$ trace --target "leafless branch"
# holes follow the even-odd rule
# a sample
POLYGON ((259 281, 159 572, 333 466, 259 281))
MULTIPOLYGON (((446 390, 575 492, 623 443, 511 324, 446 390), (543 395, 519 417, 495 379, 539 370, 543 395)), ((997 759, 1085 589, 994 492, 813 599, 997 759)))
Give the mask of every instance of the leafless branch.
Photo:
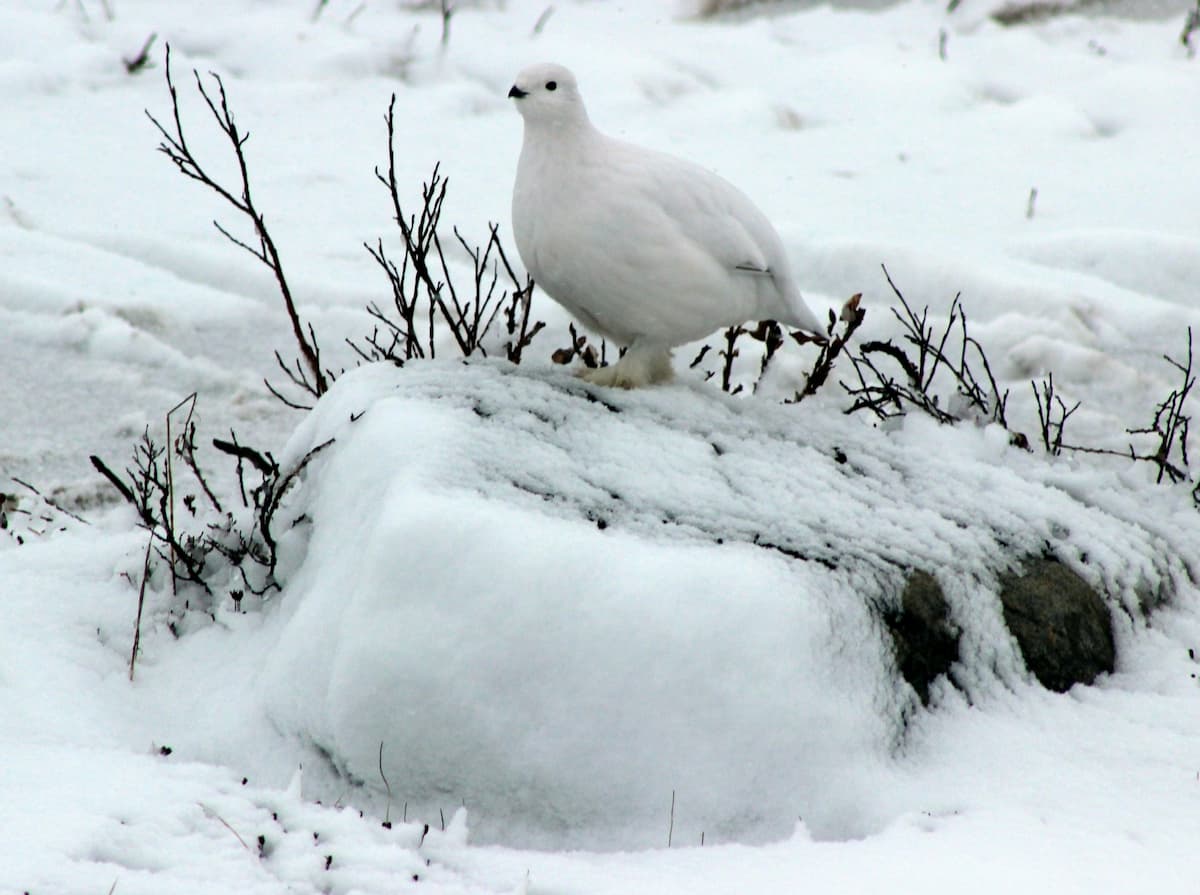
POLYGON ((1197 0, 1195 8, 1189 11, 1185 19, 1184 25, 1180 37, 1180 42, 1186 49, 1189 58, 1193 58, 1196 52, 1196 48, 1192 44, 1191 40, 1194 33, 1200 29, 1200 0, 1197 0))
POLYGON ((1127 435, 1152 436, 1158 438, 1153 450, 1140 452, 1131 444, 1124 450, 1071 444, 1064 441, 1062 427, 1066 420, 1078 407, 1078 403, 1068 410, 1055 393, 1052 375, 1040 387, 1033 385, 1038 407, 1039 421, 1042 427, 1043 443, 1048 452, 1058 454, 1065 450, 1083 453, 1122 457, 1138 462, 1150 462, 1158 468, 1156 482, 1162 483, 1164 478, 1173 484, 1188 480, 1189 457, 1187 444, 1189 436, 1190 416, 1184 413, 1184 407, 1196 382, 1193 372, 1193 344, 1191 327, 1187 331, 1187 358, 1182 363, 1164 354, 1162 358, 1182 375, 1182 381, 1156 407, 1151 421, 1147 426, 1126 429, 1127 435), (1049 417, 1052 399, 1058 407, 1059 418, 1056 422, 1049 417))
POLYGON ((378 325, 371 335, 350 347, 366 361, 386 360, 401 365, 414 358, 436 357, 435 319, 445 322, 461 356, 487 355, 484 339, 502 317, 508 337, 504 345, 507 359, 519 363, 524 351, 545 325, 531 320, 532 279, 519 277, 506 255, 496 224, 489 224, 489 240, 481 247, 473 246, 457 228, 453 229, 454 241, 473 265, 470 281, 456 280, 439 231, 448 182, 437 165, 422 188, 422 205, 416 216, 406 213, 401 202, 396 163, 395 94, 385 116, 388 138, 388 163, 386 173, 377 168, 376 177, 388 191, 394 219, 400 230, 404 255, 398 264, 388 257, 382 240, 364 246, 387 276, 393 293, 391 310, 372 303, 366 309, 378 325))
POLYGON ((296 378, 289 375, 295 385, 317 398, 328 389, 329 379, 321 367, 318 344, 311 328, 306 332, 296 307, 277 247, 252 196, 248 166, 244 150, 250 134, 239 129, 230 110, 223 81, 218 74, 209 73, 215 92, 207 86, 197 70, 193 69, 196 89, 233 150, 239 170, 240 184, 235 188, 226 187, 211 177, 196 157, 188 143, 182 122, 177 88, 172 77, 170 49, 168 44, 165 59, 166 78, 171 100, 173 129, 169 130, 147 110, 147 116, 163 138, 158 150, 165 154, 183 175, 204 185, 219 195, 238 212, 250 219, 258 243, 253 246, 235 237, 219 223, 214 221, 214 225, 227 239, 248 252, 272 271, 281 294, 306 371, 296 378))
POLYGON ((155 32, 150 34, 137 54, 131 58, 123 58, 122 61, 128 74, 134 74, 149 66, 149 53, 151 48, 157 37, 157 33, 155 32))
POLYGON ((604 364, 603 349, 599 354, 593 345, 589 344, 586 336, 578 332, 573 323, 568 325, 568 332, 571 339, 571 345, 557 350, 552 354, 552 361, 557 364, 564 365, 570 364, 577 356, 588 369, 596 369, 604 364))
POLYGON ((1006 418, 1007 391, 1001 392, 982 346, 968 332, 967 317, 957 294, 953 301, 944 327, 939 333, 929 319, 928 306, 917 314, 884 268, 884 276, 901 306, 891 311, 902 328, 901 346, 890 340, 864 342, 859 351, 850 356, 858 382, 856 386, 841 383, 854 400, 847 413, 867 409, 882 419, 902 414, 910 407, 915 407, 943 423, 954 422, 960 417, 942 404, 934 387, 941 371, 948 371, 957 391, 974 413, 1008 428, 1006 418), (949 348, 951 335, 957 332, 958 351, 952 353, 949 348), (976 372, 975 364, 982 366, 982 374, 976 372))
MULTIPOLYGON (((831 311, 825 340, 821 345, 818 356, 806 379, 805 388, 794 395, 790 403, 799 403, 805 398, 814 394, 826 383, 836 361, 865 318, 865 309, 861 307, 861 293, 857 293, 845 302, 836 320, 831 311), (836 324, 842 322, 843 326, 841 333, 836 332, 836 324)), ((802 343, 812 341, 812 337, 800 332, 792 332, 792 338, 802 343)))
POLYGON ((1040 385, 1031 382, 1036 403, 1042 442, 1045 451, 1053 455, 1060 455, 1064 447, 1063 441, 1065 424, 1070 417, 1080 406, 1079 401, 1069 407, 1055 391, 1052 371, 1040 385))
POLYGON ((69 517, 74 520, 86 525, 91 525, 85 519, 67 509, 50 497, 31 484, 21 479, 14 476, 12 480, 37 496, 43 502, 53 510, 69 517))
POLYGON ((531 36, 536 36, 541 34, 549 20, 555 11, 555 7, 551 4, 541 13, 535 23, 531 32, 531 36))

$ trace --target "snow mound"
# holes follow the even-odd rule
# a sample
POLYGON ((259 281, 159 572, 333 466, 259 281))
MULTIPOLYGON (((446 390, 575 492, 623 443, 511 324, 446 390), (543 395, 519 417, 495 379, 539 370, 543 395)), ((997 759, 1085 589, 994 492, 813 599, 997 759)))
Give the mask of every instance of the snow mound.
POLYGON ((1027 556, 1051 553, 1111 598, 1119 652, 1140 625, 1142 600, 1187 589, 1200 525, 1186 493, 1149 489, 1143 471, 1130 465, 1076 467, 1012 449, 1002 429, 946 429, 916 418, 887 433, 819 407, 736 401, 693 383, 631 393, 597 389, 552 369, 441 362, 363 368, 343 376, 296 432, 286 452, 291 463, 332 437, 294 498, 298 524, 280 541, 286 576, 278 640, 267 661, 263 691, 273 722, 313 743, 345 777, 382 792, 381 759, 393 799, 428 817, 466 803, 484 839, 611 846, 665 842, 675 795, 674 836, 760 840, 788 835, 800 816, 817 838, 850 838, 881 830, 902 808, 882 793, 904 764, 905 729, 917 700, 899 676, 878 612, 894 605, 912 568, 934 573, 947 595, 964 651, 954 679, 976 700, 997 689, 1031 686, 995 598, 997 577, 1027 556))

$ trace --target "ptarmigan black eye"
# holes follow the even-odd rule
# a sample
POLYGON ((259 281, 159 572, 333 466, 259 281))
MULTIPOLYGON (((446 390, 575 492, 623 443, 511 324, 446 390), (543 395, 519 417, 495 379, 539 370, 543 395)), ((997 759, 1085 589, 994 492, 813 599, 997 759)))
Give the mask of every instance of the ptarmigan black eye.
POLYGON ((545 86, 547 90, 552 91, 556 90, 558 85, 556 81, 552 80, 547 82, 545 86))

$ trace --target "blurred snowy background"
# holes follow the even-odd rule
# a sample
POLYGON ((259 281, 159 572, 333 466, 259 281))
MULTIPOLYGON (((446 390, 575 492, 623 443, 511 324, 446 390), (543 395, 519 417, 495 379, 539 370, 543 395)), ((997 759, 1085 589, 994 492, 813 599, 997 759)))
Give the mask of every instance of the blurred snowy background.
POLYGON ((389 198, 372 171, 386 161, 385 109, 396 93, 398 182, 411 206, 436 161, 451 181, 443 217, 478 243, 507 213, 522 128, 505 95, 517 69, 540 59, 570 64, 602 130, 704 163, 747 191, 780 229, 808 301, 820 314, 863 292, 863 339, 897 337, 885 265, 910 302, 941 316, 959 299, 1009 401, 1012 428, 1037 433, 1031 382, 1051 372, 1069 405, 1071 440, 1121 450, 1180 377, 1161 355, 1182 359, 1200 316, 1200 85, 1186 3, 753 4, 716 16, 706 2, 460 2, 445 29, 439 5, 351 0, 225 0, 197 5, 131 0, 17 0, 0 8, 0 490, 44 511, 18 477, 90 521, 13 519, 0 543, 0 892, 721 892, 872 891, 1192 892, 1200 819, 1200 695, 1197 688, 1199 523, 1188 485, 1156 486, 1150 464, 1016 451, 996 427, 939 427, 919 417, 882 430, 840 413, 848 401, 835 382, 800 408, 780 408, 813 355, 791 347, 760 396, 729 399, 677 354, 678 385, 592 404, 548 355, 568 341, 566 315, 538 294, 533 315, 549 324, 516 374, 496 362, 349 373, 312 416, 282 406, 261 384, 295 348, 272 276, 211 227, 240 223, 216 197, 173 170, 145 113, 170 116, 161 49, 169 41, 188 137, 216 174, 237 175, 192 86, 192 68, 220 73, 242 128, 254 186, 299 303, 336 371, 358 360, 343 340, 370 332, 364 306, 390 290, 362 243, 395 238, 389 198), (126 674, 146 539, 87 455, 122 466, 134 439, 195 391, 202 443, 228 434, 292 460, 331 435, 339 440, 296 494, 291 514, 309 519, 281 542, 282 593, 245 608, 224 599, 180 630, 168 579, 151 582, 137 681, 126 674), (1024 670, 991 593, 1005 566, 1046 545, 1110 598, 1118 649, 1116 672, 1065 694, 1047 693, 1024 670), (901 680, 867 603, 899 585, 872 561, 939 575, 969 651, 926 710, 901 680), (753 534, 824 556, 851 557, 835 569, 758 549, 753 534), (1169 602, 1147 617, 1135 605, 1147 586, 1169 602), (549 850, 616 845, 661 850, 605 854, 549 850), (153 34, 147 67, 126 68, 153 34))

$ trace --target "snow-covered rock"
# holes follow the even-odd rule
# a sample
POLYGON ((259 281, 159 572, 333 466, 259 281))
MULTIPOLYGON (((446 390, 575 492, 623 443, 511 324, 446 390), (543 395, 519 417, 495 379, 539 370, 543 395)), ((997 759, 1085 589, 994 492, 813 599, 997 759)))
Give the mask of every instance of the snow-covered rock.
POLYGON ((281 541, 288 581, 281 599, 282 631, 270 656, 263 686, 274 723, 313 742, 344 775, 381 791, 380 754, 393 796, 427 812, 464 803, 478 811, 483 834, 511 840, 643 845, 665 835, 672 793, 676 793, 675 829, 691 836, 779 837, 801 816, 815 836, 844 838, 877 831, 894 811, 876 792, 892 766, 917 694, 901 679, 882 615, 894 608, 913 569, 933 574, 946 596, 961 645, 954 681, 974 698, 1030 682, 997 596, 1001 577, 1029 556, 1051 554, 1108 597, 1120 644, 1141 622, 1139 594, 1187 589, 1200 524, 1186 491, 1148 490, 1140 468, 1052 462, 1010 447, 1004 430, 941 427, 918 417, 885 432, 817 406, 730 399, 705 386, 684 384, 632 393, 592 388, 558 370, 493 363, 440 362, 363 368, 343 377, 300 427, 286 451, 290 463, 330 437, 336 442, 312 462, 292 512, 302 520, 281 541))

